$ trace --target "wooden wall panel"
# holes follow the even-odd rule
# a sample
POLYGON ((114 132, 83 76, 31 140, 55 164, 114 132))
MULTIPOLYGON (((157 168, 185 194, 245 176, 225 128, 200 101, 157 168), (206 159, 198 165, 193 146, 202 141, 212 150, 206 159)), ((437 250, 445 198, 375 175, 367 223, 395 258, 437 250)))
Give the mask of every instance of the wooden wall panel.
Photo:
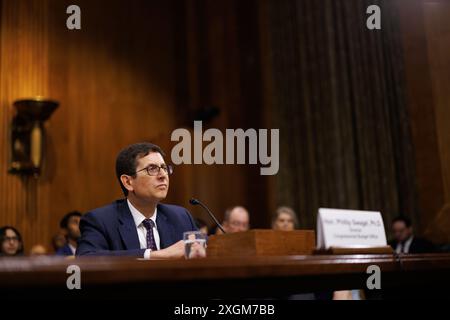
POLYGON ((49 40, 48 1, 2 1, 1 16, 1 57, 0 64, 1 68, 0 81, 0 119, 1 123, 0 144, 0 189, 1 193, 0 210, 0 225, 7 224, 17 226, 23 234, 27 243, 43 239, 49 234, 50 224, 50 199, 46 196, 49 192, 49 184, 44 180, 36 180, 32 178, 21 178, 7 174, 9 154, 9 133, 10 125, 13 114, 12 103, 15 99, 40 95, 49 96, 48 77, 48 44, 49 40))
POLYGON ((174 39, 172 2, 159 2, 156 7, 147 1, 118 1, 113 4, 89 1, 77 1, 82 10, 82 31, 69 31, 65 25, 67 15, 65 11, 70 1, 49 0, 45 1, 2 1, 0 99, 1 130, 0 143, 1 156, 0 179, 1 200, 0 205, 0 225, 9 224, 16 226, 24 235, 26 247, 39 242, 48 245, 51 235, 57 231, 59 219, 67 211, 77 209, 83 211, 106 204, 122 195, 114 174, 114 163, 117 152, 128 143, 151 140, 158 144, 170 138, 170 133, 175 127, 174 93, 175 73, 173 67, 174 39), (48 140, 48 147, 43 175, 38 180, 6 174, 9 154, 9 125, 13 115, 12 102, 17 99, 38 95, 51 98, 60 102, 60 106, 46 125, 48 140))
MULTIPOLYGON (((228 128, 266 128, 262 116, 265 105, 261 102, 262 92, 262 82, 259 72, 261 67, 260 57, 257 1, 247 1, 244 6, 241 1, 234 0, 208 1, 201 0, 197 1, 186 1, 184 10, 185 24, 185 54, 187 58, 184 72, 179 72, 184 76, 185 92, 186 98, 181 100, 185 109, 192 113, 199 108, 217 107, 221 113, 209 122, 203 124, 203 130, 216 127, 224 132, 228 128)), ((191 194, 206 202, 210 208, 219 218, 223 217, 225 209, 234 205, 243 205, 249 209, 252 227, 268 227, 270 211, 266 187, 268 178, 260 175, 258 165, 225 165, 219 166, 195 165, 189 167, 189 177, 185 182, 191 194)), ((209 223, 209 219, 200 208, 191 208, 194 213, 209 223)))
POLYGON ((428 52, 430 63, 431 82, 432 86, 435 104, 436 127, 440 157, 442 168, 443 184, 444 188, 445 202, 450 204, 450 103, 450 91, 447 86, 450 82, 450 60, 449 56, 450 48, 450 3, 447 1, 425 3, 424 7, 425 19, 425 28, 427 35, 428 52))
POLYGON ((443 192, 441 164, 438 157, 439 152, 436 128, 434 102, 427 46, 427 37, 424 26, 423 0, 397 0, 401 17, 402 40, 405 60, 405 70, 407 89, 407 100, 411 122, 411 130, 415 148, 416 170, 421 218, 420 232, 431 222, 433 216, 440 208, 443 202, 443 192))
MULTIPOLYGON (((0 225, 12 224, 22 231, 27 249, 34 243, 43 243, 48 246, 51 236, 57 231, 59 218, 70 209, 84 211, 109 203, 122 195, 114 174, 115 156, 122 147, 133 142, 149 140, 161 145, 170 156, 170 134, 176 127, 191 127, 191 116, 198 108, 213 106, 220 108, 221 114, 204 128, 260 128, 260 86, 258 81, 251 81, 259 67, 258 37, 256 1, 243 5, 238 1, 155 1, 141 0, 93 1, 77 0, 82 16, 82 30, 70 32, 66 27, 66 8, 73 2, 64 0, 1 1, 0 119, 1 123, 0 146, 0 225), (9 125, 13 116, 12 103, 15 99, 40 95, 60 101, 60 106, 47 123, 47 150, 43 173, 39 179, 24 179, 8 174, 9 125)), ((193 195, 205 201, 220 218, 226 207, 238 204, 246 205, 252 213, 252 226, 268 226, 266 202, 266 178, 259 175, 259 166, 236 165, 232 166, 180 165, 171 179, 171 189, 167 201, 186 206, 197 216, 211 223, 203 211, 189 206, 188 199, 193 195)))
POLYGON ((450 168, 450 133, 449 128, 450 118, 449 109, 450 93, 447 87, 450 79, 450 61, 447 56, 450 49, 450 2, 443 0, 396 0, 401 14, 402 37, 404 50, 408 103, 410 114, 412 132, 415 148, 416 167, 421 215, 421 225, 417 226, 418 231, 437 243, 450 242, 450 215, 448 215, 449 202, 450 168))
POLYGON ((444 202, 440 204, 439 211, 434 213, 433 218, 427 231, 439 242, 450 242, 450 150, 450 91, 448 87, 450 80, 450 60, 449 56, 450 48, 450 4, 447 0, 438 2, 426 2, 424 5, 425 28, 427 36, 427 46, 430 65, 431 82, 434 99, 434 110, 436 118, 436 130, 439 152, 439 157, 442 173, 442 179, 444 202))

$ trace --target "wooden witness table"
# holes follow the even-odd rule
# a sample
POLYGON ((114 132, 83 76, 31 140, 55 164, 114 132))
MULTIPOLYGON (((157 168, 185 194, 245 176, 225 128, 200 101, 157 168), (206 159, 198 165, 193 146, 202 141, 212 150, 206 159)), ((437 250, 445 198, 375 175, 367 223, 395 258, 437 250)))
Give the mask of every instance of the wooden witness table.
POLYGON ((366 271, 368 266, 375 265, 380 266, 382 289, 416 289, 426 293, 439 288, 448 288, 450 284, 450 254, 393 255, 389 254, 372 254, 368 255, 322 255, 210 258, 194 260, 146 261, 129 258, 99 257, 84 257, 71 260, 53 257, 17 258, 0 258, 0 291, 2 296, 22 298, 30 297, 39 298, 110 298, 129 299, 145 297, 151 299, 178 298, 183 299, 206 298, 246 298, 285 297, 303 292, 318 292, 329 290, 365 288, 368 275, 366 271), (78 265, 81 271, 81 290, 67 290, 66 281, 70 275, 66 272, 68 265, 78 265))

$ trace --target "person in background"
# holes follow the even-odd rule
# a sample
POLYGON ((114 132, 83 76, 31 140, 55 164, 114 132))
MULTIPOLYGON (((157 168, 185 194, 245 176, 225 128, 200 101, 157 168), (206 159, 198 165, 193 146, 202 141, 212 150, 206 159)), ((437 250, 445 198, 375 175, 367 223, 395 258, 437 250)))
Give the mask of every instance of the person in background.
MULTIPOLYGON (((244 207, 240 206, 236 206, 226 210, 225 213, 224 219, 222 224, 224 229, 227 233, 232 233, 241 232, 249 230, 249 213, 244 207)), ((221 230, 218 227, 216 230, 216 234, 222 234, 221 230)))
POLYGON ((206 223, 202 220, 197 218, 194 218, 194 221, 199 231, 203 233, 204 235, 208 235, 208 227, 206 223))
POLYGON ((52 246, 55 253, 59 251, 58 250, 65 246, 67 243, 66 236, 66 232, 62 230, 61 229, 58 233, 53 236, 52 241, 52 246))
POLYGON ((45 255, 47 254, 47 250, 45 246, 41 244, 35 244, 37 245, 33 245, 30 251, 30 256, 40 256, 45 255))
POLYGON ((432 243, 424 239, 414 236, 413 229, 410 219, 403 216, 399 216, 392 220, 392 227, 393 235, 394 239, 389 243, 396 253, 407 253, 411 254, 418 253, 430 253, 435 252, 435 248, 432 243))
POLYGON ((287 231, 292 231, 298 228, 298 221, 297 216, 293 209, 289 207, 283 206, 278 208, 273 216, 272 221, 272 229, 274 230, 287 231))
POLYGON ((77 242, 81 235, 79 225, 82 214, 77 211, 73 211, 68 213, 64 216, 60 222, 60 228, 66 231, 66 235, 67 243, 61 248, 56 252, 56 255, 61 256, 71 256, 75 255, 76 250, 77 246, 77 242))
POLYGON ((23 255, 24 249, 23 241, 21 235, 17 229, 11 226, 5 226, 0 229, 0 256, 19 256, 23 255))

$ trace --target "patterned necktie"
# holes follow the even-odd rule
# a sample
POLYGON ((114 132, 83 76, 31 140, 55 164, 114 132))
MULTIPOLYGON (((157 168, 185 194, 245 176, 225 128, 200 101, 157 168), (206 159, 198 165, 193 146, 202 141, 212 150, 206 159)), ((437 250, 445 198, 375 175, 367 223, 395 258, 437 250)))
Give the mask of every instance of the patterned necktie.
POLYGON ((146 239, 147 245, 147 249, 152 249, 150 250, 155 251, 158 249, 157 248, 153 233, 153 228, 155 227, 155 223, 150 219, 146 219, 142 222, 147 231, 146 239))

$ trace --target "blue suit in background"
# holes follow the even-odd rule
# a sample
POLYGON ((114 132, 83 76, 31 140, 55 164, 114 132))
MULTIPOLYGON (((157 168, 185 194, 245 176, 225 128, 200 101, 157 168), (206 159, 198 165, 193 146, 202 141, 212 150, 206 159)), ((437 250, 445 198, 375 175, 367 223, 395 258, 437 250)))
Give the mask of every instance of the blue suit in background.
MULTIPOLYGON (((140 249, 140 245, 136 227, 133 217, 128 206, 127 200, 123 199, 101 208, 90 211, 83 216, 80 222, 81 239, 79 239, 76 254, 78 256, 126 256, 143 257, 145 249, 140 249)), ((183 232, 197 230, 191 214, 185 208, 178 206, 162 204, 158 204, 156 224, 160 238, 160 248, 163 249, 168 247, 183 239, 183 232)))
POLYGON ((73 256, 73 253, 69 245, 67 244, 65 244, 65 245, 57 250, 55 254, 58 256, 73 256))

